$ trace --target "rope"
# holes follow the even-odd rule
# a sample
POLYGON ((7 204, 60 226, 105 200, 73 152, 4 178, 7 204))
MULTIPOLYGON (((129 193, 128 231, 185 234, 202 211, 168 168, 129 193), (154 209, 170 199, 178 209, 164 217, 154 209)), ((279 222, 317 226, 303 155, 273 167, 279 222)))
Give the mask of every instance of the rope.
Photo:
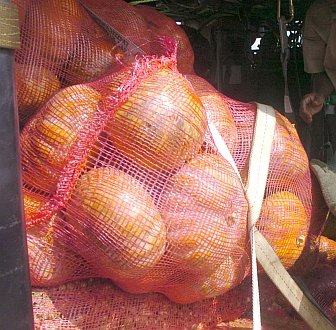
POLYGON ((0 3, 0 48, 16 49, 20 47, 20 30, 19 25, 18 10, 15 4, 9 3, 0 3))
POLYGON ((111 39, 113 40, 115 44, 117 44, 119 48, 123 50, 126 54, 131 55, 135 55, 140 54, 144 55, 145 53, 140 47, 133 43, 133 42, 123 35, 109 24, 102 18, 91 9, 80 1, 81 6, 91 15, 98 25, 106 31, 111 39))

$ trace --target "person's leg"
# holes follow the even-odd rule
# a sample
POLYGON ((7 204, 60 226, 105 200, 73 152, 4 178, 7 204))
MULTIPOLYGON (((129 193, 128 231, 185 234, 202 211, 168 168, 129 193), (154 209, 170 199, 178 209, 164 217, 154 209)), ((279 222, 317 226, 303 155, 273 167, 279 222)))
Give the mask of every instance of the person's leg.
POLYGON ((334 113, 332 114, 327 114, 326 117, 326 128, 328 133, 328 137, 333 151, 333 155, 327 162, 328 164, 335 165, 336 167, 336 122, 335 105, 334 107, 334 113))
POLYGON ((314 119, 312 124, 310 128, 311 132, 311 147, 309 157, 311 159, 319 159, 324 160, 325 148, 325 117, 324 110, 314 116, 314 119))
POLYGON ((334 154, 333 159, 327 164, 317 159, 312 159, 310 163, 311 170, 316 176, 320 184, 322 193, 331 213, 336 216, 336 158, 334 154))

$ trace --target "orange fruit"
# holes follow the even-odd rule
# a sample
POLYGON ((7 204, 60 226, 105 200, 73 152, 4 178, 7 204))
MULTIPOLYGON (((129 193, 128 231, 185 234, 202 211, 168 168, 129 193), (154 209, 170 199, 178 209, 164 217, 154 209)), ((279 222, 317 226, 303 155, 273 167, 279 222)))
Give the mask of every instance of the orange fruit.
POLYGON ((305 208, 300 199, 293 193, 285 191, 281 191, 267 196, 263 203, 260 218, 257 223, 257 227, 268 241, 286 268, 293 266, 296 261, 300 256, 305 246, 309 227, 309 219, 305 208))
POLYGON ((117 286, 123 290, 133 294, 145 293, 156 292, 161 292, 163 287, 171 285, 170 277, 176 270, 175 264, 171 264, 170 259, 165 253, 161 258, 157 264, 147 271, 144 275, 139 277, 135 279, 134 278, 127 280, 124 279, 120 282, 115 280, 114 282, 117 286))
POLYGON ((148 30, 146 21, 144 19, 138 12, 137 14, 135 7, 123 0, 101 0, 98 2, 95 0, 83 0, 82 3, 94 12, 108 24, 122 35, 128 40, 142 49, 145 54, 149 54, 150 46, 148 43, 151 38, 151 31, 148 30))
POLYGON ((309 170, 309 163, 308 158, 295 129, 289 121, 277 112, 276 117, 277 123, 272 147, 271 158, 269 169, 269 174, 267 182, 267 187, 280 187, 285 190, 288 187, 300 182, 309 170))
POLYGON ((180 75, 168 69, 161 69, 145 79, 134 93, 116 111, 108 129, 113 145, 127 157, 141 167, 150 170, 165 170, 169 171, 179 167, 194 154, 198 152, 204 140, 206 125, 206 120, 201 101, 191 89, 187 81, 180 75))
POLYGON ((323 236, 321 236, 319 242, 319 263, 330 264, 335 263, 336 259, 336 241, 327 237, 323 236))
POLYGON ((15 72, 17 97, 19 116, 20 122, 23 123, 33 114, 54 94, 61 88, 61 83, 57 77, 52 72, 41 66, 35 66, 15 63, 15 72))
POLYGON ((209 153, 202 153, 197 155, 187 163, 175 174, 170 179, 167 185, 161 201, 161 207, 165 212, 184 211, 188 210, 193 211, 197 207, 206 208, 214 212, 221 212, 227 218, 227 222, 233 223, 238 223, 246 218, 247 210, 247 203, 243 188, 237 175, 228 161, 217 155, 209 153))
POLYGON ((22 32, 23 48, 28 50, 31 49, 36 57, 40 58, 42 56, 49 64, 62 64, 72 52, 74 45, 77 40, 81 27, 81 21, 83 14, 82 9, 76 0, 37 0, 29 3, 25 23, 22 28, 22 32))
MULTIPOLYGON (((235 145, 238 138, 238 131, 235 125, 235 123, 229 109, 228 105, 220 95, 219 93, 214 93, 204 96, 200 96, 202 103, 209 118, 216 128, 225 142, 231 154, 234 150, 235 145)), ((208 129, 205 136, 205 148, 210 151, 216 151, 217 149, 213 141, 212 135, 208 129)))
POLYGON ((78 41, 75 51, 67 63, 65 70, 65 81, 69 84, 79 84, 91 80, 100 76, 105 73, 115 65, 121 61, 125 54, 107 38, 100 38, 90 39, 89 37, 81 36, 78 41))
MULTIPOLYGON (((266 186, 270 191, 289 190, 298 189, 297 187, 304 181, 309 174, 309 164, 307 156, 295 129, 289 121, 284 117, 280 113, 276 112, 276 123, 270 157, 270 161, 266 186)), ((253 137, 253 127, 255 119, 255 112, 250 109, 246 113, 245 119, 242 114, 239 119, 238 130, 240 137, 240 144, 236 150, 234 157, 237 164, 241 171, 241 175, 245 181, 248 175, 248 159, 253 137)))
POLYGON ((236 245, 242 246, 245 241, 245 230, 235 228, 235 227, 243 227, 238 225, 234 227, 230 227, 226 222, 225 216, 217 213, 203 211, 205 212, 198 211, 175 214, 163 215, 165 219, 167 228, 167 240, 168 244, 167 251, 173 260, 177 263, 185 270, 200 272, 204 275, 210 275, 214 268, 219 267, 232 252, 236 245))
MULTIPOLYGON (((172 301, 182 304, 187 304, 192 303, 206 299, 220 296, 237 287, 241 283, 248 273, 249 267, 249 257, 245 251, 241 250, 231 254, 226 257, 222 264, 215 268, 210 275, 198 274, 188 274, 187 272, 181 276, 179 280, 172 282, 161 288, 160 292, 164 293, 172 301)), ((224 295, 222 299, 226 299, 224 295)))
POLYGON ((122 171, 111 168, 103 167, 97 169, 93 169, 82 175, 78 182, 70 202, 67 208, 67 218, 77 232, 85 236, 84 246, 78 248, 84 257, 97 271, 99 275, 113 279, 120 280, 139 277, 156 264, 160 259, 165 251, 166 237, 166 229, 161 217, 149 194, 141 187, 137 180, 122 171))
POLYGON ((185 77, 191 84, 195 90, 198 96, 207 96, 211 95, 215 93, 219 93, 219 91, 211 84, 208 81, 201 77, 195 74, 187 74, 185 77))
MULTIPOLYGON (((59 217, 56 213, 46 222, 27 228, 27 240, 31 282, 35 286, 51 286, 61 284, 73 278, 76 271, 81 266, 82 259, 71 250, 68 245, 68 237, 63 233, 59 223, 59 217)), ((31 215, 38 212, 41 207, 45 204, 46 198, 42 196, 25 191, 24 196, 24 208, 26 219, 31 215)))
POLYGON ((221 265, 209 276, 204 280, 197 284, 197 287, 199 291, 204 297, 209 298, 216 297, 232 289, 240 284, 244 279, 248 273, 250 262, 249 258, 246 252, 242 249, 238 249, 234 254, 228 255, 221 265))
MULTIPOLYGON (((238 132, 228 104, 222 96, 222 94, 216 90, 213 86, 204 79, 196 75, 190 74, 185 76, 195 90, 201 101, 205 109, 207 116, 215 126, 228 147, 229 151, 232 153, 238 138, 238 132)), ((217 150, 212 139, 210 131, 208 129, 205 136, 205 144, 204 149, 208 152, 216 151, 217 150)))
POLYGON ((165 288, 162 293, 171 301, 178 304, 189 304, 200 301, 204 300, 206 297, 201 294, 192 284, 184 283, 178 283, 173 285, 172 285, 165 288))
POLYGON ((101 95, 97 91, 90 87, 85 85, 74 85, 66 88, 62 90, 49 100, 41 109, 37 116, 34 117, 21 133, 21 152, 23 168, 23 181, 44 192, 54 193, 62 171, 68 162, 72 149, 80 137, 80 132, 87 129, 86 125, 91 121, 93 117, 99 109, 98 103, 101 99, 101 95))
POLYGON ((47 201, 47 197, 36 193, 31 192, 24 188, 23 193, 23 197, 24 209, 25 219, 30 218, 31 218, 31 216, 39 211, 47 201))
POLYGON ((32 285, 37 286, 52 286, 62 284, 76 277, 76 272, 81 266, 82 260, 80 256, 70 249, 68 247, 67 238, 63 237, 64 233, 61 232, 55 223, 58 216, 54 215, 50 220, 46 222, 27 229, 27 239, 28 251, 30 270, 30 274, 32 285))
POLYGON ((199 154, 179 170, 170 180, 160 202, 160 209, 167 227, 167 253, 179 264, 188 270, 195 270, 210 274, 217 267, 227 258, 237 246, 244 247, 246 243, 246 230, 247 204, 243 189, 235 173, 228 162, 213 154, 199 154))

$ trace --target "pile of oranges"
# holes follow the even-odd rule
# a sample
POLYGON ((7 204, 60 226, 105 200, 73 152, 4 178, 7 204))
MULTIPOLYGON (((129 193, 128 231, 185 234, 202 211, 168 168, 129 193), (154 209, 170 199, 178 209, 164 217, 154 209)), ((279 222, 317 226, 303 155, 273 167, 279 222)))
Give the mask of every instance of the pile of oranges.
MULTIPOLYGON (((119 65, 124 54, 99 27, 95 27, 75 0, 33 0, 27 9, 23 28, 32 40, 49 40, 28 49, 24 47, 18 52, 16 67, 19 107, 24 123, 21 135, 21 146, 28 244, 33 285, 47 286, 87 277, 102 277, 110 279, 121 288, 132 293, 160 292, 177 303, 189 303, 224 294, 241 283, 250 273, 249 250, 247 228, 248 205, 243 184, 248 174, 248 160, 256 111, 254 104, 239 105, 247 111, 235 110, 234 103, 217 91, 207 82, 193 74, 185 76, 180 73, 174 56, 143 56, 130 63, 119 65), (208 118, 216 125, 238 165, 242 181, 227 160, 220 155, 208 129, 208 118), (38 53, 39 64, 29 62, 34 52, 38 53), (52 13, 57 10, 66 13, 56 19, 52 13)), ((260 218, 257 225, 288 269, 296 264, 307 244, 311 210, 309 169, 307 158, 294 129, 286 119, 277 113, 277 122, 265 195, 260 218)))

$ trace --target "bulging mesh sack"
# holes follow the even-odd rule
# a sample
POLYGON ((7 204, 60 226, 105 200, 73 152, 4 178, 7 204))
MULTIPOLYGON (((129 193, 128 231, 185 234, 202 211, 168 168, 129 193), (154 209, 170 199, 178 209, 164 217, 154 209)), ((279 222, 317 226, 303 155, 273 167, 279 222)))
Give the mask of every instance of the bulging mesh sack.
MULTIPOLYGON (((246 249, 246 230, 247 204, 244 193, 237 176, 229 163, 214 153, 201 152, 206 133, 206 115, 201 101, 188 81, 177 72, 174 60, 167 58, 156 59, 144 58, 131 67, 92 83, 72 86, 63 89, 46 103, 22 131, 21 140, 24 185, 29 199, 37 198, 41 200, 36 210, 26 211, 28 225, 36 226, 42 223, 48 227, 55 226, 53 236, 64 227, 68 235, 57 234, 61 242, 63 236, 72 237, 62 242, 64 246, 82 256, 93 270, 94 275, 110 278, 121 287, 130 292, 162 292, 175 301, 186 303, 197 301, 223 293, 234 287, 244 279, 249 270, 249 258, 246 249)), ((73 279, 81 274, 74 272, 73 279)))
MULTIPOLYGON (((154 49, 160 55, 129 57, 107 35, 75 0, 33 0, 21 3, 20 11, 23 47, 16 53, 16 71, 26 82, 18 91, 18 99, 24 100, 28 96, 26 118, 20 137, 25 214, 32 285, 47 288, 37 301, 36 314, 51 298, 55 312, 55 328, 65 327, 77 329, 122 328, 129 322, 136 329, 155 328, 189 328, 206 318, 205 324, 215 324, 218 318, 228 320, 240 316, 249 306, 250 251, 247 230, 248 205, 244 187, 250 175, 249 160, 257 109, 256 104, 235 101, 220 93, 205 80, 193 74, 181 75, 179 67, 183 62, 173 42, 161 30, 154 36, 156 17, 152 10, 141 7, 136 10, 131 5, 115 0, 103 8, 104 2, 85 0, 85 4, 102 15, 105 20, 148 54, 154 49), (209 122, 214 124, 226 143, 241 176, 241 180, 229 162, 220 155, 209 129, 209 122), (171 312, 156 320, 155 315, 169 308, 171 312), (106 309, 94 305, 98 295, 106 309), (154 46, 161 35, 161 49, 154 46), (38 91, 35 81, 41 81, 38 91), (107 320, 112 324, 102 325, 107 320)), ((310 174, 308 160, 295 130, 288 120, 276 111, 276 125, 269 170, 261 213, 257 226, 271 244, 286 268, 301 275, 314 267, 319 257, 320 237, 326 214, 326 210, 319 188, 310 174)), ((48 316, 42 312, 41 328, 48 328, 48 316)), ((171 34, 180 34, 166 20, 171 34)), ((181 41, 176 46, 185 47, 181 41)))
POLYGON ((178 60, 180 72, 193 73, 194 54, 188 38, 182 29, 171 19, 153 9, 143 7, 136 10, 133 6, 122 0, 105 1, 49 0, 15 0, 19 10, 21 37, 21 48, 16 51, 15 60, 19 117, 21 126, 24 126, 31 116, 52 96, 63 87, 90 81, 109 71, 116 69, 121 63, 133 61, 133 53, 125 53, 124 40, 112 39, 88 13, 82 4, 97 14, 126 39, 133 43, 134 47, 139 47, 146 55, 165 55, 165 48, 160 40, 166 37, 175 38, 178 44, 178 60))
POLYGON ((153 7, 143 5, 135 7, 122 0, 102 0, 98 1, 92 0, 81 0, 80 2, 89 8, 93 11, 114 29, 131 42, 138 47, 147 55, 162 55, 166 54, 166 50, 160 39, 166 37, 173 38, 177 44, 177 66, 179 71, 184 74, 189 74, 194 72, 193 68, 194 62, 194 52, 187 35, 181 27, 176 24, 175 20, 161 13, 153 7))
MULTIPOLYGON (((33 284, 37 286, 53 286, 80 279, 99 277, 109 279, 119 288, 129 293, 124 300, 148 299, 140 294, 157 293, 166 304, 191 304, 196 311, 206 299, 220 299, 227 310, 237 302, 232 300, 232 294, 250 274, 250 260, 247 233, 247 219, 248 205, 242 184, 229 162, 220 156, 207 127, 209 119, 223 132, 244 182, 247 178, 249 157, 257 105, 238 102, 227 98, 197 76, 184 77, 177 71, 175 56, 170 57, 141 57, 131 66, 125 66, 120 70, 95 81, 63 88, 45 104, 23 129, 20 137, 30 266, 33 284)), ((271 244, 286 268, 304 273, 307 266, 315 263, 319 235, 324 221, 325 209, 312 205, 312 193, 319 188, 313 186, 306 157, 295 130, 287 120, 278 113, 266 190, 260 218, 257 226, 271 244)), ((156 304, 151 304, 154 312, 157 308, 156 304)), ((179 317, 186 318, 182 310, 179 317)))
POLYGON ((110 39, 105 31, 101 29, 76 0, 16 0, 19 9, 21 42, 21 48, 15 52, 15 61, 19 116, 21 126, 52 96, 63 87, 91 80, 112 69, 124 59, 125 53, 110 39))
MULTIPOLYGON (((301 273, 310 269, 314 265, 318 251, 319 239, 326 217, 327 210, 318 185, 315 178, 311 176, 307 157, 294 126, 283 116, 276 111, 276 123, 270 158, 270 162, 263 203, 260 216, 256 226, 266 237, 286 268, 301 273)), ((242 181, 246 184, 249 175, 258 175, 258 173, 249 173, 249 161, 251 146, 253 139, 257 105, 253 103, 243 103, 229 98, 219 92, 204 79, 195 75, 187 75, 186 77, 191 83, 201 100, 207 114, 207 118, 214 124, 225 141, 239 171, 242 181)), ((207 131, 203 148, 204 152, 219 153, 212 141, 211 133, 207 131)))

